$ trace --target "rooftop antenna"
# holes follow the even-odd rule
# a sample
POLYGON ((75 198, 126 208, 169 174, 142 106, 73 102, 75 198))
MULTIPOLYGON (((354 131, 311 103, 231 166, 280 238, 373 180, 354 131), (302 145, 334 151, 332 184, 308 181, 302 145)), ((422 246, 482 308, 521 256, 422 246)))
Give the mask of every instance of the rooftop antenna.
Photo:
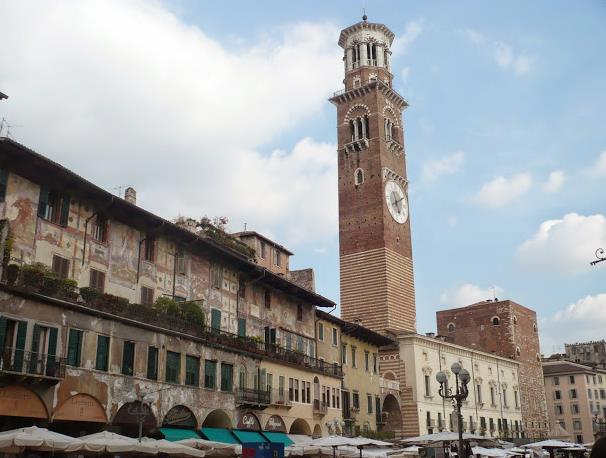
POLYGON ((5 129, 6 133, 4 135, 7 138, 11 138, 11 128, 18 127, 23 127, 23 125, 17 125, 9 124, 8 120, 7 119, 3 117, 1 122, 0 123, 0 136, 3 136, 2 134, 5 129))
POLYGON ((489 289, 492 291, 492 298, 493 302, 496 302, 496 287, 495 285, 491 285, 489 289))
POLYGON ((248 223, 244 222, 244 231, 248 230, 247 229, 247 224, 248 223))
POLYGON ((124 191, 129 187, 133 187, 130 185, 120 185, 113 188, 111 189, 120 197, 124 197, 124 191))

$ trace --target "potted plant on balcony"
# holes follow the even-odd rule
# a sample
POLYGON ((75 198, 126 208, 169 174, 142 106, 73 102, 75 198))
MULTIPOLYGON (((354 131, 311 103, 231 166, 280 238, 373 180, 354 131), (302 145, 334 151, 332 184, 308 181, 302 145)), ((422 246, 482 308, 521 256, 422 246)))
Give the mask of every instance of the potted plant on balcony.
POLYGON ((9 285, 14 285, 18 278, 20 269, 18 265, 16 264, 11 264, 7 266, 6 274, 6 278, 9 285))

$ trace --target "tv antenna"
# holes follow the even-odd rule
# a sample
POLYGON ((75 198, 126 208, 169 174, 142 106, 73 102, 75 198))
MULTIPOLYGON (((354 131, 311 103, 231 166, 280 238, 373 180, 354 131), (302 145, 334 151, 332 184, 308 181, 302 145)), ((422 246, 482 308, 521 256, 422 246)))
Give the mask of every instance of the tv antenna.
POLYGON ((12 138, 11 135, 11 128, 19 127, 23 127, 23 125, 19 125, 9 124, 8 120, 7 119, 3 117, 1 121, 0 122, 0 137, 12 138))

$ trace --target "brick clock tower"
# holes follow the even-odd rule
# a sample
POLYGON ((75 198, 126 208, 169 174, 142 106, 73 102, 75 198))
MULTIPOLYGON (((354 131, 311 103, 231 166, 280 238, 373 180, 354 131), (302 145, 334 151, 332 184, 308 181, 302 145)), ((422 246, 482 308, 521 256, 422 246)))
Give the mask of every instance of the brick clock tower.
POLYGON ((402 113, 408 104, 392 87, 390 48, 395 34, 383 24, 369 23, 365 15, 362 21, 341 31, 338 44, 344 49, 344 89, 336 93, 330 100, 337 108, 340 271, 341 316, 347 321, 358 322, 377 332, 394 331, 416 331, 416 318, 408 191, 406 171, 402 113))

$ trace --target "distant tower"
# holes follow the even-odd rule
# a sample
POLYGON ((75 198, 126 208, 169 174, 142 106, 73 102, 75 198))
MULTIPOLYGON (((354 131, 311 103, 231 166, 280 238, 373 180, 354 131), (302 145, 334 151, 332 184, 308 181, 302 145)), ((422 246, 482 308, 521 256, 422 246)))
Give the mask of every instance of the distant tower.
POLYGON ((343 319, 361 324, 376 331, 395 330, 416 331, 416 318, 410 223, 408 204, 402 112, 407 106, 406 101, 392 89, 391 56, 390 47, 396 35, 383 24, 369 23, 365 15, 362 21, 341 31, 338 44, 344 49, 345 88, 334 95, 330 100, 337 108, 339 217, 341 312, 343 319))

